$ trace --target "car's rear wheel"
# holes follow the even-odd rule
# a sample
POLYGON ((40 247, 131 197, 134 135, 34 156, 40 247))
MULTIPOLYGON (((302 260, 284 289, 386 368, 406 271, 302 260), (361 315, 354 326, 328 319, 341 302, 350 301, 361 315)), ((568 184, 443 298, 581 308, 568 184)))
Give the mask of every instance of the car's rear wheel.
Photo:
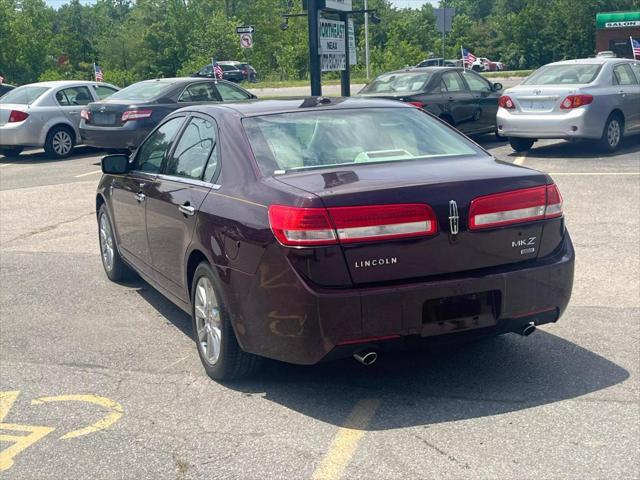
POLYGON ((44 148, 47 154, 57 159, 67 158, 72 152, 75 144, 74 133, 70 128, 63 126, 58 126, 53 128, 48 132, 45 143, 44 148))
POLYGON ((19 156, 23 149, 23 147, 15 147, 11 148, 6 148, 0 149, 0 154, 4 155, 6 157, 11 158, 19 156))
POLYGON ((523 152, 527 151, 531 149, 535 141, 534 139, 522 138, 518 138, 510 137, 509 142, 513 150, 517 152, 523 152))
POLYGON ((132 271, 126 263, 122 259, 118 251, 115 237, 106 206, 103 204, 100 208, 98 216, 99 236, 99 240, 102 262, 106 275, 111 281, 120 282, 129 279, 132 275, 132 271))
POLYGON ((214 380, 231 380, 245 377, 257 371, 261 362, 261 358, 243 351, 238 343, 230 321, 230 316, 220 291, 217 281, 217 277, 207 262, 201 262, 196 269, 193 277, 191 294, 193 329, 199 355, 206 372, 214 380))
POLYGON ((615 151, 619 148, 622 138, 624 130, 624 124, 621 115, 613 113, 608 118, 603 131, 603 134, 599 142, 599 145, 602 150, 610 153, 615 151))

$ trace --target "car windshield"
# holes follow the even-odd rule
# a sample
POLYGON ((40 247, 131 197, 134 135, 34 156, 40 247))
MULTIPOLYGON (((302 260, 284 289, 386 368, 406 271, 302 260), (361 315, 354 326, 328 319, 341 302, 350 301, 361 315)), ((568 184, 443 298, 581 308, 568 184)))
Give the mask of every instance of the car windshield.
POLYGON ((592 82, 597 76, 601 69, 601 64, 572 64, 570 65, 551 65, 543 67, 537 70, 522 83, 524 85, 550 85, 573 84, 587 84, 592 82))
POLYGON ((378 77, 373 81, 364 87, 360 93, 366 94, 379 93, 391 93, 402 92, 400 93, 421 91, 429 80, 430 76, 430 72, 408 72, 404 73, 394 73, 382 75, 378 77))
POLYGON ((253 151, 262 171, 266 175, 313 168, 421 159, 425 158, 459 156, 481 154, 481 150, 452 130, 418 109, 402 108, 371 108, 300 112, 269 115, 244 119, 243 123, 253 151))
POLYGON ((20 104, 27 105, 31 104, 45 92, 51 88, 46 86, 32 86, 28 85, 13 89, 0 98, 0 103, 9 104, 20 104))
POLYGON ((129 86, 115 93, 108 98, 113 99, 137 101, 149 100, 157 97, 164 92, 171 88, 174 82, 158 80, 139 82, 129 86))

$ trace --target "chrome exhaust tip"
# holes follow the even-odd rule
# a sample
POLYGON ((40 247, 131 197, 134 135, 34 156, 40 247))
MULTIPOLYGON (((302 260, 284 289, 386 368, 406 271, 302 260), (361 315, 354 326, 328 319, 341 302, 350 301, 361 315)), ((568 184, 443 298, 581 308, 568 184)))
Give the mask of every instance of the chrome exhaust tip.
POLYGON ((532 334, 532 333, 536 331, 536 326, 534 322, 530 322, 521 330, 520 334, 523 336, 528 336, 532 334))
POLYGON ((355 360, 366 366, 370 366, 377 361, 378 355, 375 351, 371 350, 363 350, 365 351, 356 352, 353 356, 355 360))

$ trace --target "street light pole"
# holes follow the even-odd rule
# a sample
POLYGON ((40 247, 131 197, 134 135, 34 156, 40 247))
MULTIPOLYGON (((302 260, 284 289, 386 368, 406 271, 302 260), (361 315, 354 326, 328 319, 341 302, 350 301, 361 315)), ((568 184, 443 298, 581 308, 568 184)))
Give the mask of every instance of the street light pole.
MULTIPOLYGON (((366 79, 369 80, 370 76, 370 71, 369 48, 369 26, 368 13, 365 13, 364 25, 365 31, 365 52, 366 74, 366 79)), ((364 11, 368 10, 368 1, 364 0, 364 11)))
POLYGON ((308 0, 308 22, 309 44, 309 59, 311 96, 322 96, 321 79, 321 67, 319 55, 318 24, 319 17, 317 0, 308 0))

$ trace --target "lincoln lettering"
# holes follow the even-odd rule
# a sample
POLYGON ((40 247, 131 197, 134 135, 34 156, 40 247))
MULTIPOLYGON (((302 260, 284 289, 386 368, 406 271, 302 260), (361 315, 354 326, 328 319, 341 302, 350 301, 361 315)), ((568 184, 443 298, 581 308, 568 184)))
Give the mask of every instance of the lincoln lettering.
POLYGON ((389 258, 384 258, 369 260, 363 260, 354 262, 355 268, 359 268, 379 266, 395 264, 397 263, 397 257, 391 257, 389 258))

